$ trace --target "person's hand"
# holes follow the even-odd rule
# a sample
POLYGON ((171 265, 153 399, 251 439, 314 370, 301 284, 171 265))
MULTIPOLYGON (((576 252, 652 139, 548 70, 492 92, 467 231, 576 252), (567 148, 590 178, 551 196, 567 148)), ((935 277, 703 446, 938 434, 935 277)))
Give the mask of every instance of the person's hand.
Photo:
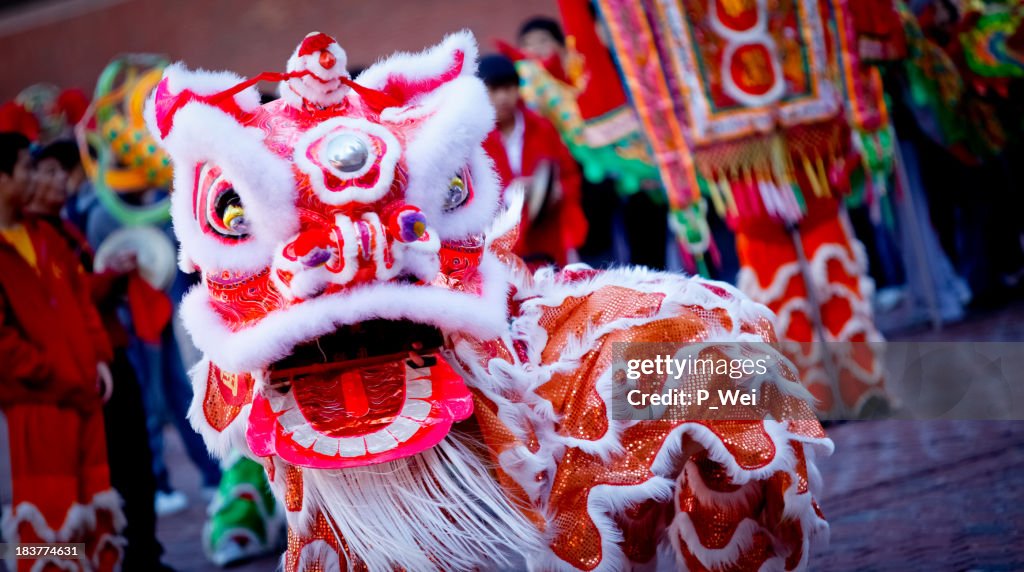
POLYGON ((97 362, 97 389, 100 394, 103 403, 107 403, 112 396, 113 386, 112 374, 107 363, 102 362, 97 362))
POLYGON ((119 274, 126 274, 138 269, 137 253, 131 249, 125 251, 117 252, 113 254, 108 258, 106 266, 111 270, 119 274))

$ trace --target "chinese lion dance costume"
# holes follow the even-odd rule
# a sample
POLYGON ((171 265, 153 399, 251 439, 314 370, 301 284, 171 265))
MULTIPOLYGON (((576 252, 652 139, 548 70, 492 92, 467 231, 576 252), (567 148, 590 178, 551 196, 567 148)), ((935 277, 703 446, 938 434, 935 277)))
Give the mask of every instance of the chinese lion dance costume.
POLYGON ((191 419, 216 454, 238 448, 264 465, 271 487, 286 509, 289 531, 284 571, 429 569, 619 570, 644 565, 709 570, 802 569, 827 525, 812 495, 818 479, 813 458, 833 448, 805 401, 807 395, 783 360, 760 386, 777 395, 772 409, 753 421, 620 421, 611 414, 613 342, 775 341, 769 312, 726 284, 639 269, 600 272, 579 266, 530 272, 510 251, 516 239, 519 208, 500 209, 501 192, 481 144, 494 122, 485 87, 474 75, 477 46, 465 31, 420 54, 397 54, 350 79, 344 50, 327 34, 309 34, 290 57, 286 71, 251 78, 169 66, 146 107, 147 123, 174 163, 175 181, 172 208, 182 268, 202 273, 202 282, 183 300, 183 317, 204 358, 193 372, 196 393, 191 419), (265 79, 280 81, 281 99, 262 105, 254 85, 265 79))

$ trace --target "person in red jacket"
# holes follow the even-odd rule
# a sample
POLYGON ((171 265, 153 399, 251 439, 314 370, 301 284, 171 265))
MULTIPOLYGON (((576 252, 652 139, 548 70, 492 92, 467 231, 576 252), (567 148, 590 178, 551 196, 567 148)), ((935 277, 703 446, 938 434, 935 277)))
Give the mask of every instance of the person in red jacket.
POLYGON ((488 89, 496 115, 496 126, 484 143, 485 150, 493 160, 502 185, 507 188, 514 183, 521 183, 526 192, 524 210, 516 252, 528 261, 553 262, 561 266, 577 260, 575 252, 584 242, 587 232, 587 223, 581 207, 579 168, 551 122, 526 107, 519 97, 519 77, 512 61, 503 55, 489 55, 481 59, 478 72, 488 89))
MULTIPOLYGON (((23 210, 35 193, 48 192, 66 181, 31 172, 27 138, 19 134, 0 133, 0 365, 0 430, 7 435, 7 445, 3 462, 0 528, 6 543, 61 542, 85 543, 85 555, 97 570, 115 570, 119 565, 124 543, 119 531, 125 526, 120 497, 110 488, 100 392, 109 392, 111 348, 92 301, 86 274, 63 238, 48 224, 23 218, 23 210)), ((40 561, 18 560, 18 570, 29 570, 40 561)))

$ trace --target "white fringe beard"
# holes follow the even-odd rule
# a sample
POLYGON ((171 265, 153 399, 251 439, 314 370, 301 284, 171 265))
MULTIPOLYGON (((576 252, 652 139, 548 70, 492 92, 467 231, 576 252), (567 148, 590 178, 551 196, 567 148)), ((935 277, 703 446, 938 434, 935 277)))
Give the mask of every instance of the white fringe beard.
MULTIPOLYGON (((411 571, 432 570, 468 570, 479 568, 521 567, 523 556, 540 550, 544 544, 539 531, 507 497, 488 468, 462 437, 453 432, 436 446, 410 458, 354 469, 304 471, 305 492, 312 508, 320 510, 336 524, 335 534, 347 544, 350 554, 367 566, 370 571, 403 569, 411 571)), ((353 569, 354 562, 348 561, 348 570, 353 569)))

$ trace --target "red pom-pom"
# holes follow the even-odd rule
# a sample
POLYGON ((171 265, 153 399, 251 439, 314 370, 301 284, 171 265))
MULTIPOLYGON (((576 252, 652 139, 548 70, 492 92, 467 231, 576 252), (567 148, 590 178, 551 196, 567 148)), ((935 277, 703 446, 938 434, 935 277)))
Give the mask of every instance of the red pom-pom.
POLYGON ((300 45, 298 53, 300 57, 308 55, 325 50, 332 44, 337 42, 330 36, 323 33, 316 33, 305 38, 300 45))
POLYGON ((13 101, 9 101, 0 106, 0 132, 13 132, 20 133, 27 137, 30 141, 38 141, 40 133, 40 126, 37 118, 23 106, 13 101))
POLYGON ((54 105, 54 114, 63 114, 68 124, 72 126, 76 125, 84 115, 89 103, 89 99, 82 90, 76 88, 65 90, 59 95, 54 105))

